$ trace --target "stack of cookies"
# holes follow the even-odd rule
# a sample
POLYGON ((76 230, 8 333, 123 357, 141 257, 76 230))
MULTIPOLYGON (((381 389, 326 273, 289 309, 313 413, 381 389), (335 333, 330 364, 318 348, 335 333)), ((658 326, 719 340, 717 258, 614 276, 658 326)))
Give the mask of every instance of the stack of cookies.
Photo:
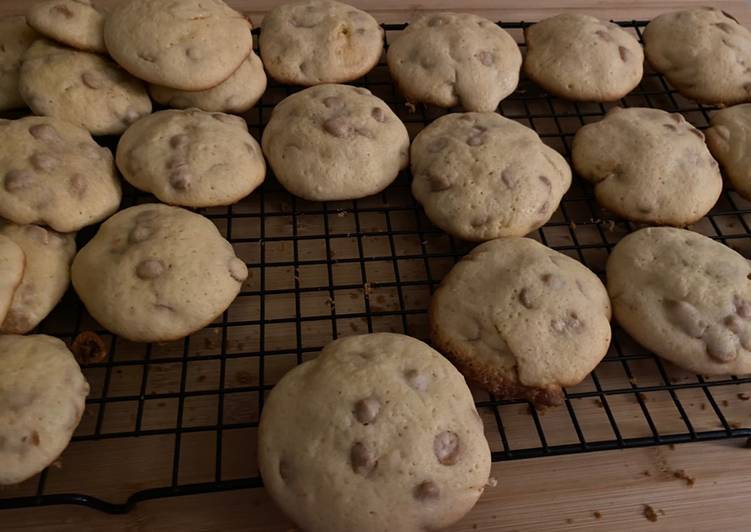
POLYGON ((71 352, 61 340, 31 333, 57 304, 71 283, 89 312, 105 329, 137 343, 180 339, 208 325, 230 307, 248 276, 247 266, 210 220, 191 209, 237 204, 265 181, 268 163, 282 187, 308 201, 354 200, 382 192, 409 166, 413 194, 435 225, 456 238, 480 243, 448 273, 434 295, 428 314, 434 348, 404 335, 372 334, 337 340, 283 378, 268 397, 259 428, 259 467, 271 495, 305 531, 437 529, 455 522, 473 506, 484 490, 491 466, 488 445, 465 378, 506 399, 526 399, 540 408, 565 402, 565 388, 580 383, 604 357, 611 343, 611 313, 634 338, 670 362, 703 374, 751 373, 751 272, 747 261, 732 249, 680 227, 699 221, 715 205, 722 188, 721 166, 737 192, 751 199, 751 57, 751 34, 726 13, 707 7, 660 16, 647 26, 644 51, 634 36, 614 24, 581 14, 558 15, 526 28, 526 58, 512 37, 492 21, 470 14, 436 13, 418 16, 393 42, 384 57, 394 82, 408 103, 453 109, 418 133, 411 143, 408 129, 389 105, 365 88, 348 84, 367 74, 384 55, 384 31, 370 14, 334 0, 301 0, 279 5, 265 16, 256 56, 248 20, 219 0, 123 0, 105 11, 90 0, 36 1, 26 16, 0 19, 0 111, 28 106, 34 116, 0 121, 0 455, 0 484, 22 482, 48 465, 65 449, 81 416, 88 386, 71 352), (685 96, 704 103, 736 105, 715 113, 706 137, 680 114, 654 109, 613 107, 602 120, 581 127, 573 140, 571 163, 543 142, 535 131, 496 112, 501 101, 515 91, 522 71, 550 94, 572 101, 614 102, 641 83, 644 58, 685 96), (574 179, 572 168, 593 186, 598 203, 624 219, 650 225, 622 239, 608 260, 606 284, 578 261, 525 237, 549 222, 574 179), (261 99, 269 74, 278 83, 303 87, 277 104, 258 143, 240 116, 261 99), (120 175, 132 186, 154 196, 154 202, 123 209, 120 175), (100 223, 95 236, 76 253, 76 231, 100 223), (120 135, 115 156, 91 136, 120 135), (152 100, 165 109, 152 113, 152 100))

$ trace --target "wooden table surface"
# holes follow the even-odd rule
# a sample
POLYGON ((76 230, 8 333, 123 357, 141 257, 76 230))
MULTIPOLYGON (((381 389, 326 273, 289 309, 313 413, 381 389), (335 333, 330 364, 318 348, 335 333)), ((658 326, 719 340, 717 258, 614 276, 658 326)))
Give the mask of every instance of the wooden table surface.
MULTIPOLYGON (((707 530, 739 531, 751 529, 751 451, 746 441, 698 443, 666 447, 635 449, 494 463, 492 473, 499 485, 487 489, 474 510, 452 529, 456 531, 491 530, 525 531, 556 530, 702 531, 707 530)), ((140 504, 128 515, 110 516, 82 507, 49 507, 0 512, 0 530, 49 531, 57 532, 99 530, 163 531, 222 530, 290 531, 296 528, 279 512, 262 488, 149 501, 140 504)), ((563 11, 576 10, 611 19, 648 19, 662 12, 692 5, 713 4, 731 13, 747 26, 751 26, 751 8, 744 1, 660 1, 642 0, 620 1, 568 0, 565 8, 556 0, 507 0, 503 2, 487 0, 441 0, 410 2, 399 0, 350 0, 351 4, 366 9, 384 21, 407 21, 419 11, 461 7, 497 20, 536 20, 563 11)), ((254 22, 260 22, 263 11, 277 3, 273 0, 227 0, 236 8, 251 15, 254 22)), ((25 0, 0 0, 0 16, 21 13, 33 2, 25 0)))

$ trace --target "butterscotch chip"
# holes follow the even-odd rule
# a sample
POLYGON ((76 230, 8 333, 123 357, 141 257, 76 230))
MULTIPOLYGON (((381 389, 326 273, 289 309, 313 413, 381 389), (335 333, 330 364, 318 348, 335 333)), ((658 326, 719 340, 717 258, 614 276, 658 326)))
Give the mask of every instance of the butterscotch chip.
POLYGON ((105 14, 90 0, 43 0, 32 5, 28 12, 28 21, 31 26, 44 36, 55 40, 77 49, 101 53, 107 53, 103 35, 105 14))
POLYGON ((258 446, 259 468, 266 487, 273 499, 303 530, 338 532, 395 530, 409 532, 441 529, 458 520, 472 508, 488 482, 490 459, 488 444, 470 392, 462 376, 445 358, 422 342, 404 335, 382 333, 344 337, 327 345, 316 360, 306 362, 286 374, 275 386, 265 402, 259 425, 258 446), (307 452, 299 452, 302 441, 307 452))
POLYGON ((596 198, 602 206, 628 220, 656 224, 681 226, 694 223, 708 213, 718 199, 722 189, 722 180, 718 165, 704 143, 704 135, 677 113, 671 114, 658 109, 617 107, 610 110, 602 120, 584 126, 577 131, 573 141, 572 158, 574 166, 580 175, 593 183, 596 198))
POLYGON ((0 336, 0 484, 16 484, 28 479, 56 461, 68 444, 82 416, 89 387, 74 357, 61 340, 45 335, 21 336, 9 334, 0 336))
POLYGON ((655 353, 679 366, 702 375, 741 375, 751 372, 751 267, 745 258, 727 246, 694 232, 675 228, 648 228, 631 233, 620 241, 612 251, 607 264, 607 284, 617 321, 638 342, 655 353))
POLYGON ((346 4, 330 0, 305 0, 283 3, 275 7, 264 16, 259 42, 261 57, 270 76, 280 82, 307 86, 324 83, 341 83, 354 80, 364 75, 376 65, 381 56, 383 48, 383 31, 374 18, 365 12, 346 4))
MULTIPOLYGON (((431 336, 434 346, 448 356, 468 378, 476 381, 501 398, 525 398, 541 406, 559 404, 563 399, 562 387, 575 385, 582 381, 603 358, 610 344, 610 303, 604 286, 597 276, 578 261, 528 238, 501 238, 479 245, 452 268, 434 294, 429 311, 431 336)), ((452 456, 447 450, 454 439, 449 435, 441 435, 442 455, 452 456)))

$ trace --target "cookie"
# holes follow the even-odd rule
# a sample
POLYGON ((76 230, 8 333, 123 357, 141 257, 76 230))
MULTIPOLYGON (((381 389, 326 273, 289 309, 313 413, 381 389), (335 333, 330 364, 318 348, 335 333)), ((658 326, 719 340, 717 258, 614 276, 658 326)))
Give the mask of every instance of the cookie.
POLYGON ((536 132, 514 121, 492 112, 484 113, 458 113, 441 116, 418 134, 411 146, 412 191, 433 223, 448 233, 465 240, 482 241, 504 236, 522 236, 538 228, 548 221, 558 206, 563 195, 571 184, 571 170, 563 157, 542 142, 536 132))
POLYGON ((259 40, 260 53, 265 67, 271 77, 282 83, 310 86, 323 83, 340 83, 354 80, 366 74, 378 63, 383 51, 383 31, 375 19, 367 13, 346 4, 329 0, 304 0, 279 4, 265 15, 259 40))
POLYGON ((651 21, 643 32, 644 50, 648 61, 657 72, 662 73, 673 86, 685 96, 702 103, 731 105, 751 101, 751 33, 731 16, 721 10, 710 7, 701 7, 693 9, 663 14, 651 21))
POLYGON ((623 218, 637 222, 681 226, 697 222, 714 206, 722 190, 722 180, 718 165, 704 143, 704 135, 685 120, 682 115, 649 108, 612 108, 601 121, 583 126, 577 132, 573 141, 572 158, 575 169, 584 178, 593 183, 596 198, 602 206, 623 218))
POLYGON ((22 279, 26 266, 26 259, 23 250, 12 240, 4 235, 0 234, 0 324, 4 321, 9 309, 15 293, 22 279))
POLYGON ((716 111, 711 118, 711 126, 705 132, 707 144, 713 156, 718 160, 735 191, 745 198, 751 200, 751 134, 751 104, 743 104, 716 111))
POLYGON ((163 105, 174 108, 184 109, 193 107, 212 112, 243 113, 250 109, 261 97, 266 89, 267 79, 261 61, 255 53, 251 52, 249 56, 229 78, 215 87, 204 91, 181 91, 157 85, 150 85, 149 91, 153 99, 163 105))
POLYGON ((408 164, 409 138, 406 128, 385 102, 371 94, 367 89, 343 85, 328 84, 312 87, 289 96, 276 106, 264 131, 262 141, 263 150, 279 182, 290 192, 305 199, 316 201, 355 199, 378 193, 387 187, 408 164))
POLYGON ((38 38, 38 34, 31 27, 27 25, 25 17, 21 16, 0 18, 0 111, 8 110, 27 106, 18 91, 19 72, 22 56, 31 44, 38 38))
POLYGON ((196 109, 161 111, 140 120, 128 129, 121 138, 117 149, 116 162, 125 179, 138 189, 152 193, 161 201, 168 204, 195 207, 221 206, 235 203, 255 190, 264 181, 266 168, 261 148, 248 131, 246 122, 240 117, 219 113, 209 113, 196 109))
POLYGON ((141 117, 150 113, 152 106, 144 84, 101 55, 71 49, 46 40, 37 40, 25 53, 20 72, 19 89, 24 99, 35 114, 45 116, 52 116, 82 127, 95 135, 107 135, 120 134, 131 124, 141 117))
POLYGON ((129 0, 116 4, 105 20, 104 37, 108 52, 119 64, 133 75, 150 83, 187 91, 202 91, 218 85, 229 78, 248 56, 252 48, 251 24, 239 13, 220 0, 129 0))
POLYGON ((89 392, 89 386, 72 354, 62 340, 44 335, 21 336, 17 335, 0 335, 0 486, 19 483, 35 475, 54 462, 67 446, 80 420, 85 408, 85 399, 89 392))
POLYGON ((627 235, 615 247, 607 261, 607 284, 616 320, 639 343, 661 357, 679 366, 702 375, 751 374, 751 266, 745 258, 727 246, 694 232, 675 228, 646 228, 627 235))
POLYGON ((0 332, 5 333, 24 334, 30 332, 49 314, 65 293, 70 283, 70 266, 76 251, 75 235, 58 233, 36 225, 27 225, 21 226, 9 223, 0 223, 0 234, 12 240, 22 249, 26 259, 26 264, 21 283, 16 289, 7 315, 0 325, 0 332))
POLYGON ((0 120, 0 216, 18 224, 35 224, 46 225, 59 232, 74 232, 85 226, 101 221, 116 211, 121 201, 121 189, 111 152, 94 141, 86 130, 56 118, 44 117, 27 117, 17 120, 0 120))
POLYGON ((429 311, 431 338, 434 346, 448 356, 467 378, 478 382, 493 394, 505 399, 527 399, 539 406, 557 405, 564 401, 563 387, 576 385, 590 373, 606 354, 611 340, 610 320, 611 310, 606 288, 595 274, 577 261, 528 238, 501 238, 479 245, 452 268, 434 294, 429 311))
POLYGON ((77 49, 100 53, 107 53, 103 35, 105 15, 89 0, 43 0, 32 5, 27 14, 29 25, 44 36, 77 49))
POLYGON ((644 53, 635 36, 613 23, 602 21, 594 17, 577 13, 564 13, 541 21, 525 29, 527 52, 524 62, 524 70, 528 77, 548 92, 562 98, 577 101, 609 102, 622 98, 638 85, 643 75, 644 53))
POLYGON ((143 204, 120 211, 102 224, 94 237, 75 257, 71 272, 73 286, 92 317, 111 332, 135 342, 153 342, 179 339, 206 326, 226 310, 238 294, 248 273, 245 263, 236 256, 230 243, 226 241, 209 219, 184 209, 158 204, 143 204))
POLYGON ((258 448, 259 469, 270 496, 303 529, 310 532, 385 531, 416 532, 446 527, 466 514, 482 494, 490 472, 490 454, 482 423, 464 379, 450 363, 423 342, 400 334, 381 333, 344 337, 327 345, 318 357, 291 370, 273 388, 264 405, 259 425, 258 448))
POLYGON ((466 111, 494 111, 502 99, 510 95, 517 87, 522 60, 522 56, 514 39, 504 30, 489 20, 469 13, 439 13, 421 16, 409 24, 390 45, 387 55, 388 66, 392 77, 408 101, 426 103, 442 107, 453 107, 459 105, 466 111))

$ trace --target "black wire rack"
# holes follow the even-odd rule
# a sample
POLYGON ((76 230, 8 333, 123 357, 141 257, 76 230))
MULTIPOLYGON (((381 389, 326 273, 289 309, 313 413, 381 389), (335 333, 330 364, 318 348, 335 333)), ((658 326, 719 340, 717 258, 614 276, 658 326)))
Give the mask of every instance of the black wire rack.
MULTIPOLYGON (((255 459, 256 430, 266 394, 287 370, 315 355, 325 343, 341 335, 382 331, 400 332, 424 339, 428 337, 426 311, 431 293, 451 266, 471 248, 468 244, 453 239, 431 225, 409 191, 410 177, 406 171, 382 194, 355 201, 314 203, 287 194, 272 177, 249 198, 231 207, 199 210, 213 220, 246 262, 251 273, 235 303, 213 324, 181 341, 158 344, 134 344, 111 335, 92 320, 71 291, 38 330, 70 341, 82 330, 95 330, 110 346, 106 360, 82 366, 92 388, 82 422, 62 459, 30 481, 0 491, 0 509, 59 504, 80 504, 111 513, 128 512, 139 500, 262 486, 255 459)), ((751 377, 710 378, 686 373, 646 352, 615 325, 612 346, 605 359, 582 384, 567 390, 565 405, 542 413, 521 401, 502 401, 478 389, 473 390, 495 461, 751 436, 751 377)), ((608 252, 633 227, 598 208, 589 185, 576 178, 552 220, 530 236, 575 258, 602 276, 608 252)), ((523 77, 517 91, 500 105, 499 112, 536 130, 544 141, 568 157, 573 134, 582 124, 600 119, 611 105, 570 103, 551 97, 523 77)), ((751 205, 727 188, 711 213, 692 228, 751 256, 751 205)), ((648 71, 639 87, 616 105, 657 107, 682 114, 697 127, 706 128, 711 109, 680 97, 661 76, 648 71)), ((413 134, 447 110, 407 106, 391 81, 384 61, 358 83, 389 103, 413 134)), ((245 116, 254 135, 258 139, 274 105, 297 89, 272 83, 259 104, 245 116)), ((155 200, 126 186, 125 205, 155 200)), ((501 23, 524 48, 523 23, 501 23)), ((620 22, 640 39, 644 21, 620 22)), ((405 24, 386 24, 386 42, 404 28, 405 24)), ((93 235, 94 227, 79 233, 79 246, 93 235)), ((117 139, 104 139, 113 149, 117 139)))

